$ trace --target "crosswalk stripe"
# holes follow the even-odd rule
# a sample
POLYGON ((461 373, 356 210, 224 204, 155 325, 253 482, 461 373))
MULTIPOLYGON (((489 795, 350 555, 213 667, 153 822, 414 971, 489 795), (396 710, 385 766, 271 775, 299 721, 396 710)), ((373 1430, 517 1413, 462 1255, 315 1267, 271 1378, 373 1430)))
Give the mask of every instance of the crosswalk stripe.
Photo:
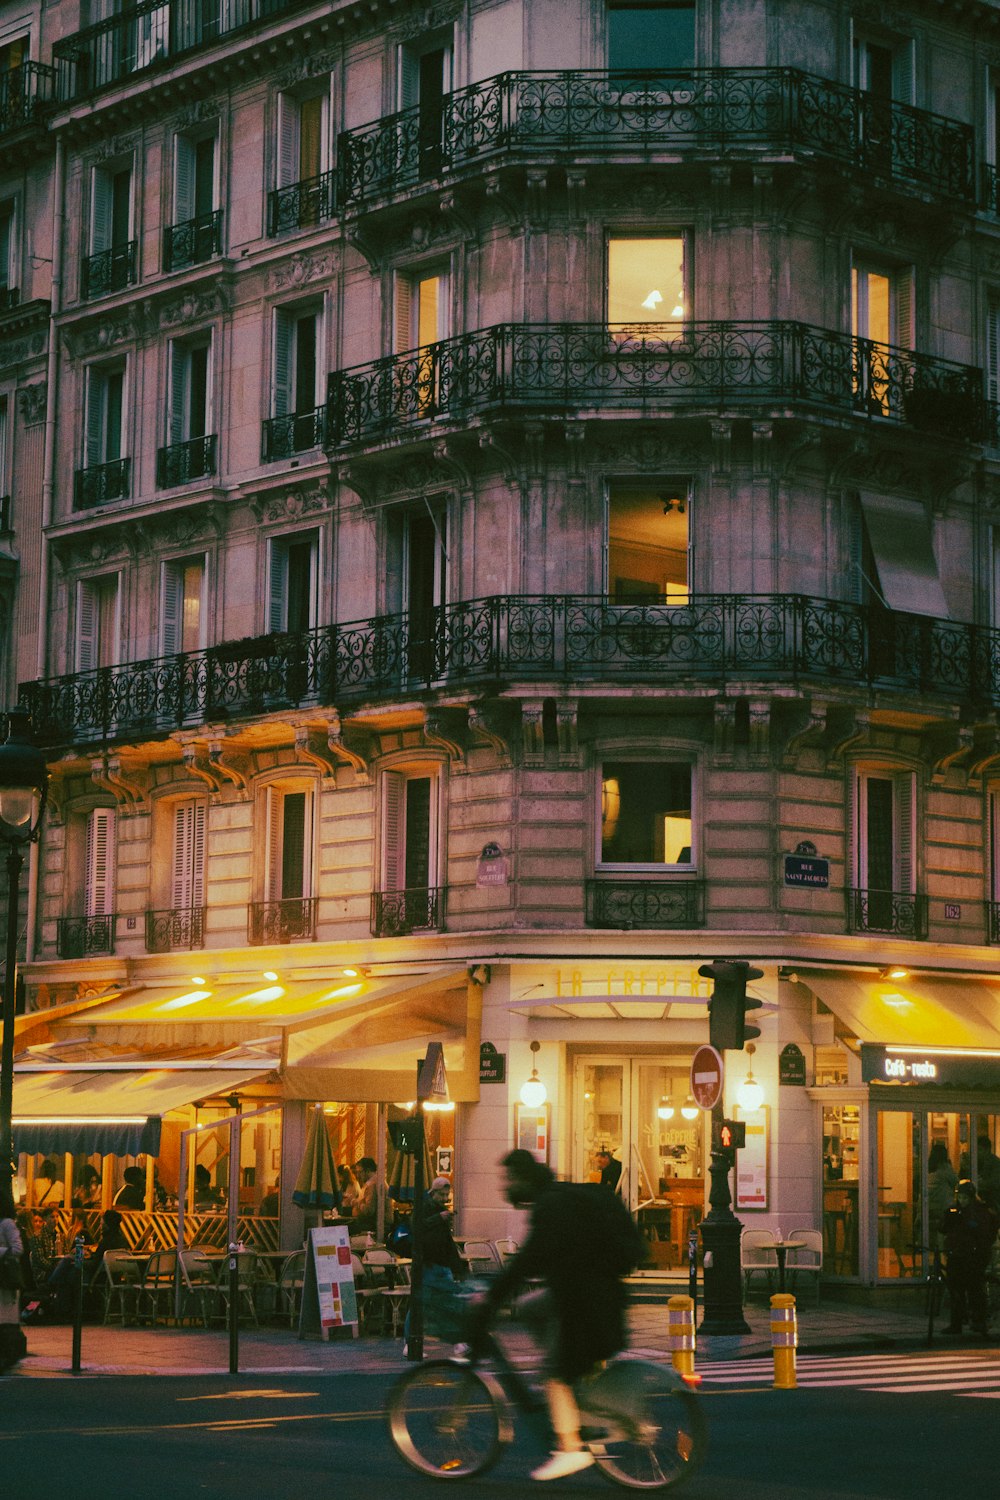
MULTIPOLYGON (((877 1393, 908 1394, 951 1393, 957 1396, 1000 1399, 1000 1360, 992 1350, 918 1355, 903 1354, 864 1354, 848 1357, 813 1355, 797 1360, 797 1385, 802 1388, 837 1388, 867 1390, 877 1393)), ((699 1370, 703 1386, 734 1384, 767 1385, 773 1381, 773 1366, 765 1356, 749 1359, 714 1363, 699 1370)))

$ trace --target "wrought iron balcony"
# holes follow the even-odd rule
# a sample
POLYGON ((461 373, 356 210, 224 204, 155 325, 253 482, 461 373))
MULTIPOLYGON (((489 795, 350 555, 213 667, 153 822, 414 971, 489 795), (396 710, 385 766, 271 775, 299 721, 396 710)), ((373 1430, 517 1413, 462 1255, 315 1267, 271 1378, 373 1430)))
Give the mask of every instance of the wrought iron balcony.
POLYGON ((852 932, 888 933, 896 936, 921 939, 927 935, 927 899, 923 895, 907 892, 859 889, 847 891, 849 925, 852 932))
POLYGON ((444 929, 446 886, 371 892, 371 932, 374 937, 390 937, 407 935, 420 930, 440 931, 444 929))
POLYGON ((19 66, 0 75, 0 134, 11 133, 36 122, 42 115, 46 106, 54 100, 56 75, 55 68, 33 61, 26 61, 19 66))
POLYGON ((200 436, 159 449, 157 453, 156 482, 158 488, 167 488, 181 485, 216 474, 217 435, 210 434, 200 436))
POLYGON ((3 287, 0 291, 0 314, 12 311, 18 307, 20 302, 20 291, 18 287, 3 287))
POLYGON ((74 475, 74 510, 85 510, 128 498, 130 493, 130 458, 124 457, 76 471, 74 475))
POLYGON ((587 882, 587 925, 597 928, 634 929, 655 930, 700 927, 704 922, 704 883, 697 879, 684 878, 672 880, 599 879, 587 882))
POLYGON ((145 914, 145 947, 147 952, 158 953, 180 950, 190 950, 203 947, 206 908, 201 906, 160 910, 147 910, 145 914))
POLYGON ((272 417, 264 421, 262 433, 262 457, 265 462, 286 458, 322 445, 325 441, 326 423, 326 407, 319 407, 312 410, 272 417))
POLYGON ((418 106, 341 134, 338 144, 341 209, 355 208, 375 197, 394 194, 467 165, 482 166, 501 156, 525 157, 658 150, 698 158, 741 151, 806 155, 972 205, 975 199, 974 140, 971 126, 791 68, 749 68, 619 72, 598 71, 510 72, 455 90, 432 109, 418 106))
POLYGON ((335 447, 383 440, 429 420, 465 421, 471 416, 515 410, 534 413, 582 408, 766 412, 778 406, 905 425, 957 440, 986 441, 995 424, 983 396, 983 375, 977 368, 793 321, 656 323, 617 330, 601 324, 499 324, 331 374, 328 381, 328 443, 335 447))
POLYGON ((163 271, 168 272, 202 263, 220 254, 222 247, 222 209, 217 209, 210 213, 201 215, 165 228, 163 238, 163 271))
POLYGON ((513 595, 450 603, 414 622, 405 613, 325 626, 303 633, 265 635, 162 658, 81 672, 21 685, 18 703, 30 713, 39 743, 57 745, 124 739, 194 724, 246 719, 283 709, 389 699, 445 686, 453 690, 493 690, 502 682, 675 685, 723 683, 744 678, 786 684, 840 682, 919 694, 984 709, 1000 708, 1000 631, 988 627, 793 594, 755 595, 695 595, 685 603, 616 603, 600 597, 572 595, 513 595))
POLYGON ((69 103, 126 81, 135 74, 142 83, 151 71, 164 69, 176 58, 212 46, 221 39, 252 31, 287 12, 302 8, 310 0, 147 0, 53 44, 52 54, 58 77, 58 98, 69 103))
POLYGON ((136 282, 137 250, 137 241, 133 241, 98 252, 85 258, 82 263, 81 274, 81 297, 86 301, 122 290, 136 282))
POLYGON ((92 956, 111 955, 115 952, 115 936, 116 914, 61 918, 57 924, 57 953, 60 958, 80 959, 92 956))
POLYGON ((249 908, 248 941, 253 946, 290 943, 311 940, 315 937, 316 919, 318 900, 314 897, 251 903, 249 908))
POLYGON ((329 220, 337 212, 337 174, 333 170, 274 190, 268 195, 268 234, 274 236, 297 229, 311 227, 329 220))

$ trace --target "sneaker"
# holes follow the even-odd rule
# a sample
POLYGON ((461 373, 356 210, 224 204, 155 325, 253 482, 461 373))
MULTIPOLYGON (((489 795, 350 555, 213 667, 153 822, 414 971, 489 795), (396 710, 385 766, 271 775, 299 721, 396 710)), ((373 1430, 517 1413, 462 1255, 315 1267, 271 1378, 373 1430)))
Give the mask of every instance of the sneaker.
POLYGON ((593 1464, 594 1460, 592 1453, 585 1449, 567 1451, 561 1450, 551 1453, 548 1459, 531 1473, 530 1479, 540 1481, 547 1481, 569 1476, 579 1472, 593 1464))

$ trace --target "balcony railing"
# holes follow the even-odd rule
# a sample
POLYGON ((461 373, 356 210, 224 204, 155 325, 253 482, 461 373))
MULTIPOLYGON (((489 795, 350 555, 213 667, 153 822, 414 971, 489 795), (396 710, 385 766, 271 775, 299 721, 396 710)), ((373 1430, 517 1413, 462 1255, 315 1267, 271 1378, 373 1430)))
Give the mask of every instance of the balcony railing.
POLYGON ((174 58, 214 45, 221 39, 257 28, 288 12, 301 8, 309 0, 148 0, 55 43, 51 52, 58 76, 58 97, 65 102, 83 98, 136 76, 141 82, 154 70, 166 68, 174 58))
POLYGON ((498 682, 718 684, 743 678, 787 684, 836 681, 930 696, 989 710, 1000 707, 1000 631, 987 627, 793 594, 757 595, 696 595, 683 604, 653 603, 616 604, 600 597, 568 595, 513 595, 450 603, 412 622, 406 613, 331 625, 300 633, 266 635, 157 659, 81 672, 21 685, 19 702, 31 715, 40 744, 60 745, 116 739, 227 719, 253 718, 267 711, 395 697, 442 686, 457 690, 495 687, 498 682))
POLYGON ((130 493, 130 458, 124 457, 76 471, 74 475, 74 510, 84 510, 128 498, 130 493))
POLYGON ((704 883, 697 879, 680 879, 672 881, 634 880, 616 880, 593 880, 587 882, 587 925, 597 928, 636 929, 655 930, 699 927, 704 923, 704 883))
POLYGON ((271 192, 268 198, 268 234, 274 236, 297 229, 311 227, 329 220, 337 212, 337 173, 330 171, 280 188, 271 192))
POLYGON ((136 282, 137 241, 133 240, 125 244, 103 250, 87 257, 82 261, 81 276, 81 295, 84 300, 89 300, 122 290, 136 282))
POLYGON ((0 315, 12 311, 18 307, 20 303, 20 289, 17 286, 0 288, 0 315))
POLYGON ((217 435, 210 434, 200 436, 159 449, 157 453, 156 482, 158 488, 167 488, 181 485, 216 474, 217 435))
POLYGON ((973 205, 975 199, 974 140, 971 126, 789 67, 645 72, 571 71, 506 73, 452 92, 432 108, 417 106, 341 134, 338 144, 340 208, 357 207, 373 197, 393 194, 466 165, 481 167, 501 155, 519 156, 660 150, 697 156, 745 151, 807 155, 973 205))
POLYGON ((312 940, 315 934, 318 899, 313 898, 292 898, 270 901, 250 903, 248 916, 248 943, 256 946, 312 940))
POLYGON ((34 61, 26 61, 16 68, 0 74, 0 133, 10 133, 36 122, 44 112, 44 108, 54 100, 56 73, 54 68, 34 61))
POLYGON ((288 458, 293 455, 323 445, 326 431, 326 407, 319 407, 308 411, 272 417, 264 421, 262 435, 262 457, 265 462, 288 458))
POLYGON ((420 930, 441 931, 444 926, 446 887, 431 887, 375 892, 371 894, 371 932, 374 937, 390 937, 407 935, 420 930))
POLYGON ((164 228, 163 240, 163 271, 168 272, 202 263, 220 254, 222 246, 222 209, 210 212, 164 228))
POLYGON ((984 399, 982 371, 973 367, 846 334, 789 321, 741 323, 652 324, 617 330, 590 324, 499 324, 331 374, 328 383, 328 442, 334 446, 381 440, 433 419, 465 422, 471 415, 513 410, 563 412, 597 404, 603 409, 767 411, 789 405, 833 415, 902 424, 956 440, 985 441, 991 438, 996 420, 984 399))
POLYGON ((885 933, 920 940, 927 935, 927 899, 923 895, 905 892, 859 889, 847 892, 849 924, 853 932, 885 933))
POLYGON ((60 918, 57 925, 57 953, 60 958, 82 959, 90 956, 111 955, 115 950, 115 934, 116 916, 111 914, 97 916, 60 918))
POLYGON ((145 914, 145 947, 147 952, 154 953, 196 949, 203 947, 206 908, 202 906, 159 910, 147 910, 145 914))

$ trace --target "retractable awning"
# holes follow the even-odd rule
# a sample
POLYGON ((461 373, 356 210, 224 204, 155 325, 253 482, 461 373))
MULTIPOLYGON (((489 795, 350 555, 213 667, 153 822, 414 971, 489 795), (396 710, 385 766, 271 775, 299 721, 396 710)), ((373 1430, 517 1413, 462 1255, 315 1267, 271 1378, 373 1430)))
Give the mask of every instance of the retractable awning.
POLYGON ((903 980, 882 980, 869 976, 834 970, 798 968, 798 976, 862 1043, 988 1048, 1000 1047, 1000 985, 977 979, 922 977, 903 980))
POLYGON ((937 569, 930 526, 923 504, 919 501, 862 491, 860 497, 869 538, 877 565, 878 579, 885 602, 892 610, 924 614, 944 619, 949 618, 950 613, 937 569))

